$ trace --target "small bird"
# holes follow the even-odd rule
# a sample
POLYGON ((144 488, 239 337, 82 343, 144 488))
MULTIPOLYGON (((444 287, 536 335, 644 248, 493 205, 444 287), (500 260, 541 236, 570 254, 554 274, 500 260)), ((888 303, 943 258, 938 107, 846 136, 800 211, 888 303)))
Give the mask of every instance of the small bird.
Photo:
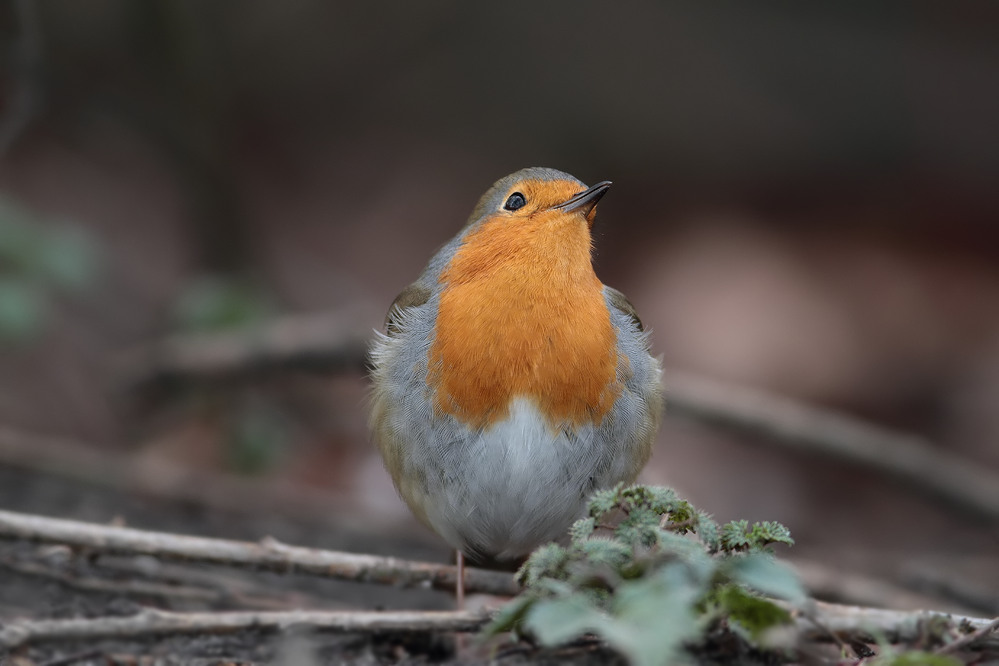
POLYGON ((597 204, 612 184, 606 180, 588 188, 572 175, 549 168, 527 168, 500 179, 483 195, 462 230, 433 256, 418 280, 404 289, 389 308, 385 334, 378 333, 371 349, 373 393, 371 422, 374 436, 396 488, 415 516, 458 551, 460 604, 464 553, 473 559, 518 560, 543 543, 558 540, 582 513, 591 492, 633 480, 649 458, 662 413, 661 366, 649 353, 649 339, 632 305, 622 293, 602 284, 593 270, 591 229, 597 204))

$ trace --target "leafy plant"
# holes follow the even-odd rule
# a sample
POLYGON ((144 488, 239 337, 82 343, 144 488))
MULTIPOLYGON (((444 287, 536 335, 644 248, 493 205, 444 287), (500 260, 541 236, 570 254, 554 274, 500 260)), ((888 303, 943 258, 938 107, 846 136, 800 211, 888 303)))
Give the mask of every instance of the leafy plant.
POLYGON ((516 575, 526 590, 501 610, 487 629, 489 634, 512 630, 529 636, 546 646, 554 646, 592 633, 638 666, 651 666, 675 662, 713 632, 725 629, 755 647, 767 646, 772 630, 791 623, 790 614, 767 597, 775 597, 799 604, 805 601, 805 592, 792 571, 774 558, 769 546, 776 543, 793 544, 788 530, 778 523, 737 521, 720 526, 707 514, 698 510, 667 487, 621 486, 595 493, 589 501, 589 515, 572 525, 569 545, 548 544, 535 551, 516 575))

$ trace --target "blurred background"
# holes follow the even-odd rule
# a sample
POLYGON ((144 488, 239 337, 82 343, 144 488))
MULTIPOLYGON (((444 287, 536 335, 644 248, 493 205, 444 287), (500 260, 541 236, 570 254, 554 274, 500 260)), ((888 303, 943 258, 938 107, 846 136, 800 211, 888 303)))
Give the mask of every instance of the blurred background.
MULTIPOLYGON (((248 1, 9 0, 0 5, 0 427, 0 499, 6 508, 221 534, 228 522, 189 525, 142 516, 175 489, 198 515, 201 495, 260 516, 287 506, 308 507, 330 525, 368 526, 380 536, 346 544, 401 556, 447 558, 443 544, 417 526, 397 497, 370 444, 366 426, 366 382, 359 361, 322 374, 293 369, 220 382, 180 376, 165 384, 127 359, 168 337, 248 329, 288 316, 328 312, 352 335, 378 328, 395 294, 416 277, 435 249, 458 231, 479 196, 495 180, 526 165, 558 167, 588 182, 614 180, 594 226, 597 273, 633 300, 667 366, 777 392, 931 438, 942 451, 999 470, 999 4, 958 0, 815 3, 626 1, 537 3, 248 1)), ((667 417, 644 481, 669 484, 719 518, 780 519, 799 541, 792 554, 838 567, 965 589, 999 605, 999 530, 853 465, 760 446, 760 441, 667 417)), ((283 519, 244 528, 248 539, 282 529, 283 519)))

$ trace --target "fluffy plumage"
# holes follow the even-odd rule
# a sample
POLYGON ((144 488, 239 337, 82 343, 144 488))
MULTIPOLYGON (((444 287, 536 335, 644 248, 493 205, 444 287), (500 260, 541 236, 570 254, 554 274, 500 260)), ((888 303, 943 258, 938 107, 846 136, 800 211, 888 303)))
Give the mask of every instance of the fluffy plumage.
POLYGON ((588 188, 570 175, 550 169, 525 169, 500 180, 483 196, 463 230, 433 257, 418 281, 402 292, 390 310, 386 335, 378 335, 372 349, 374 391, 372 417, 373 433, 400 494, 419 518, 456 548, 470 555, 512 560, 542 543, 560 538, 582 511, 585 499, 593 490, 633 479, 648 459, 661 412, 660 366, 648 352, 648 340, 630 303, 618 292, 602 285, 592 269, 590 227, 599 190, 588 204, 572 210, 561 205, 588 188), (503 207, 515 191, 522 194, 527 204, 513 211, 503 207))

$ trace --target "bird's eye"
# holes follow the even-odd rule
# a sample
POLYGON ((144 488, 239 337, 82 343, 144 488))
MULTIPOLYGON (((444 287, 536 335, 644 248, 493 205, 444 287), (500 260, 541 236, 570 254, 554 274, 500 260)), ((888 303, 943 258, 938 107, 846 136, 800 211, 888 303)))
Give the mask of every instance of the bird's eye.
POLYGON ((506 201, 503 208, 510 211, 514 211, 519 209, 526 205, 526 199, 522 193, 514 191, 506 201))

